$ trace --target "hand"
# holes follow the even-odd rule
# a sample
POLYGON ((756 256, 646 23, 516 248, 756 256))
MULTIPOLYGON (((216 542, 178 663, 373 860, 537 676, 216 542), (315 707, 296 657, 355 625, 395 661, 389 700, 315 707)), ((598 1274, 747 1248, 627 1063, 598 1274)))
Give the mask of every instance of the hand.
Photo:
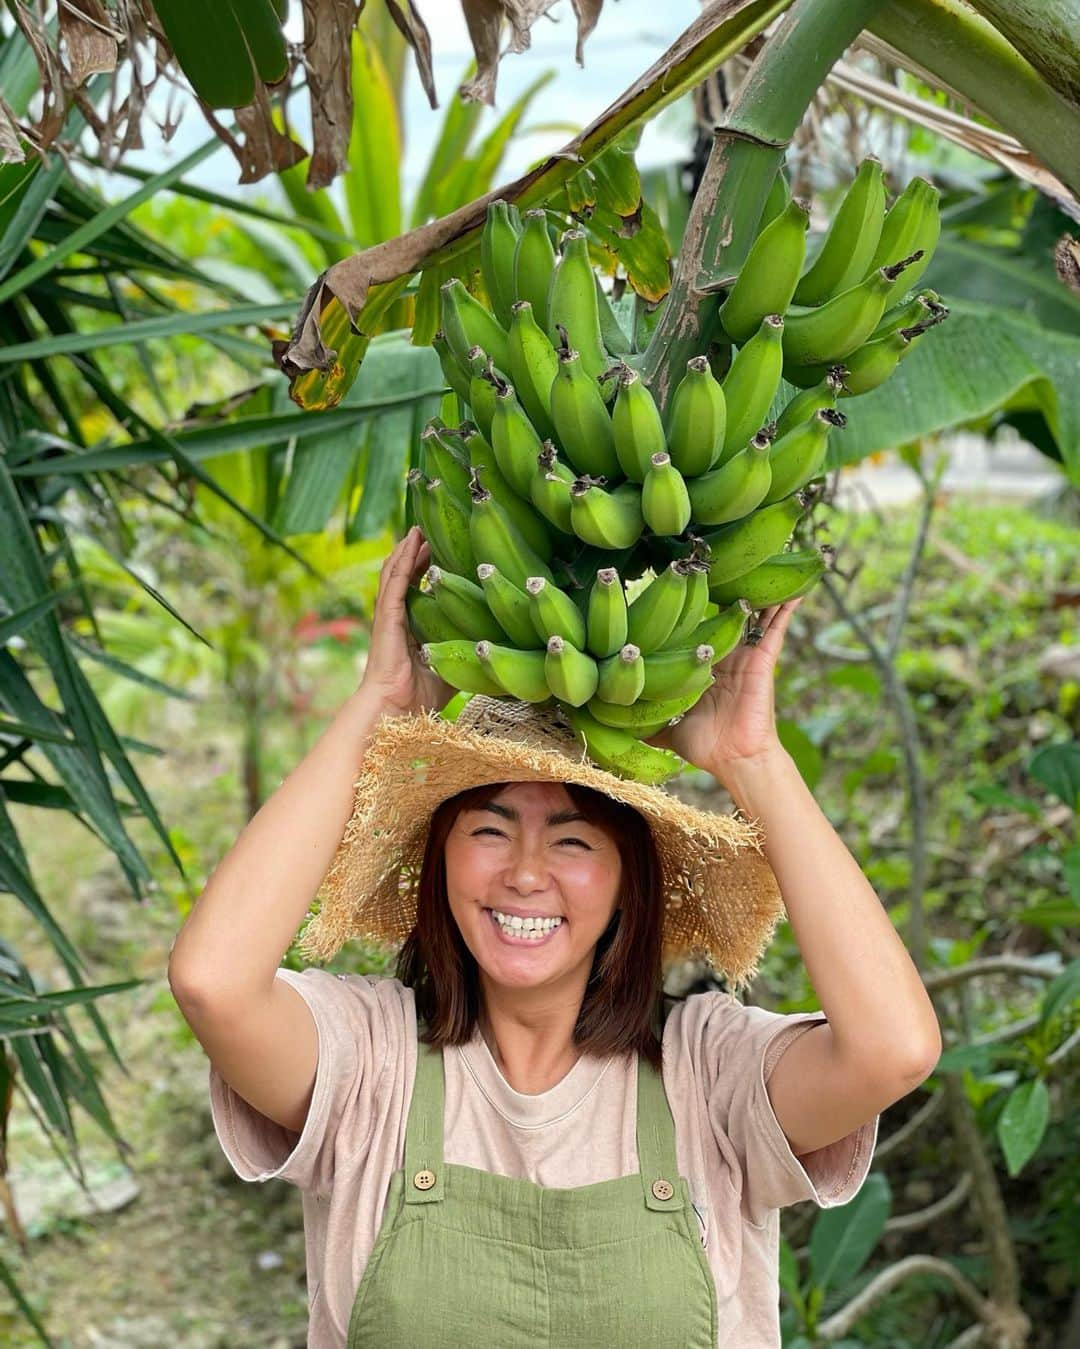
POLYGON ((360 688, 393 712, 409 713, 430 710, 440 711, 457 691, 421 662, 417 642, 409 626, 405 597, 409 585, 417 582, 430 563, 430 546, 416 525, 397 544, 383 563, 375 603, 368 658, 360 688))
POLYGON ((755 646, 742 642, 713 667, 714 681, 691 710, 675 724, 650 737, 644 742, 672 750, 689 762, 718 776, 724 768, 737 760, 751 758, 780 747, 775 724, 774 697, 774 670, 791 615, 803 597, 761 610, 756 624, 765 634, 755 646))

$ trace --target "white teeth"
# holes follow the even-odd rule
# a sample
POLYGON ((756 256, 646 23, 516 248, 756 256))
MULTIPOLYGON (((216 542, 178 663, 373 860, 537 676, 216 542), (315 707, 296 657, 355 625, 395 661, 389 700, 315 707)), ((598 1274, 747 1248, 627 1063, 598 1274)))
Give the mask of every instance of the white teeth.
POLYGON ((496 910, 491 910, 493 916, 503 931, 532 940, 539 940, 561 925, 562 919, 558 918, 521 917, 516 915, 505 915, 496 910))

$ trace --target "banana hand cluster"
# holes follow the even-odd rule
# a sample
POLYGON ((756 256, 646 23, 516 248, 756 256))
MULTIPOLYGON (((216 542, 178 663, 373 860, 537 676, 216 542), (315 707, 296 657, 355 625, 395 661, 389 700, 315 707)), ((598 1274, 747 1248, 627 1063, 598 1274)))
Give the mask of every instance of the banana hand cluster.
POLYGON ((689 710, 713 682, 715 666, 741 642, 754 611, 806 593, 835 561, 831 547, 788 550, 794 530, 813 500, 803 489, 824 474, 830 437, 846 424, 837 402, 880 385, 923 332, 948 314, 935 291, 907 294, 929 261, 938 233, 937 191, 917 178, 887 211, 881 166, 866 160, 807 267, 808 208, 792 198, 780 174, 745 263, 721 300, 719 315, 729 353, 690 359, 663 412, 642 377, 593 269, 586 232, 572 228, 558 240, 547 212, 491 203, 482 235, 478 296, 456 278, 442 284, 435 350, 464 419, 456 428, 434 417, 421 435, 417 464, 407 475, 407 507, 431 545, 432 566, 407 599, 407 614, 425 662, 457 689, 539 703, 555 699, 595 764, 640 782, 662 782, 683 767, 681 758, 646 742, 689 710), (801 389, 776 417, 774 407, 783 379, 801 389))

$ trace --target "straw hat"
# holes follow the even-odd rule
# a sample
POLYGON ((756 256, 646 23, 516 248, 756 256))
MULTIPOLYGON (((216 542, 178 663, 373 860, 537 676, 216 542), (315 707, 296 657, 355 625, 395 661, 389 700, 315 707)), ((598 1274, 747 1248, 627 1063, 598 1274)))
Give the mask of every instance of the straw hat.
POLYGON ((656 847, 666 893, 663 944, 664 961, 704 955, 734 988, 749 982, 784 910, 778 884, 761 848, 761 829, 737 816, 706 812, 687 805, 662 788, 619 778, 591 763, 555 703, 538 705, 474 694, 453 722, 433 712, 384 717, 369 741, 357 781, 353 813, 318 894, 317 912, 301 936, 300 950, 308 959, 329 960, 350 937, 393 946, 405 940, 416 920, 416 892, 432 813, 441 802, 465 789, 483 784, 537 780, 580 783, 631 805, 648 821, 656 847))

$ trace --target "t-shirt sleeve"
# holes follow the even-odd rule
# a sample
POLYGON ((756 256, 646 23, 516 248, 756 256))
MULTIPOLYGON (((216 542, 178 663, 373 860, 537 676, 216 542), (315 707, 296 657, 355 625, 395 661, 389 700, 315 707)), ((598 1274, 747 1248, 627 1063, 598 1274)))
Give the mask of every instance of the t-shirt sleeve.
POLYGON ((742 1167, 744 1204, 751 1222, 761 1225, 771 1210, 809 1199, 824 1208, 846 1204, 858 1193, 870 1169, 880 1117, 876 1116, 833 1144, 796 1157, 769 1101, 766 1085, 784 1050, 813 1026, 828 1023, 824 1012, 782 1014, 742 1003, 727 993, 702 995, 714 1001, 702 1025, 703 1080, 707 1091, 709 1117, 714 1129, 725 1133, 742 1167))
POLYGON ((339 975, 313 967, 298 972, 280 967, 275 975, 299 991, 312 1013, 318 1036, 318 1065, 311 1103, 302 1133, 296 1133, 264 1115, 237 1093, 211 1063, 208 1075, 212 1123, 221 1148, 237 1175, 244 1181, 284 1180, 311 1193, 329 1195, 334 1179, 336 1141, 347 1119, 350 1150, 365 1147, 374 1123, 375 1095, 374 1085, 388 1056, 387 1037, 396 1019, 384 1011, 392 981, 379 976, 339 975))

